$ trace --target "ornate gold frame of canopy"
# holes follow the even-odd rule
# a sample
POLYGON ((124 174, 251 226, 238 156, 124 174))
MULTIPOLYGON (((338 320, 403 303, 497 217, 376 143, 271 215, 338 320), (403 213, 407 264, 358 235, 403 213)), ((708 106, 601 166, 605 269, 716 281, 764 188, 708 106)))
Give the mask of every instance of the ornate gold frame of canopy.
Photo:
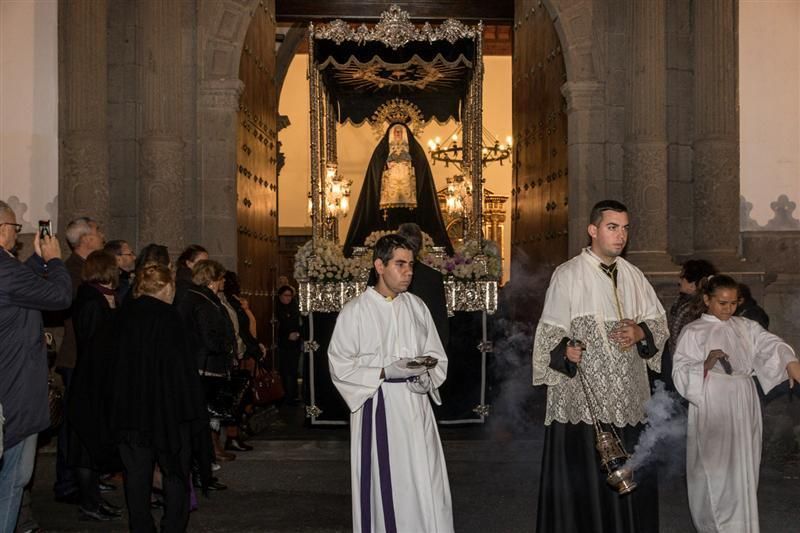
POLYGON ((372 28, 362 25, 356 28, 341 19, 309 28, 309 59, 308 76, 310 92, 311 219, 314 249, 320 239, 335 240, 335 221, 327 215, 325 192, 326 168, 337 165, 336 122, 350 120, 355 123, 378 120, 376 110, 400 95, 415 102, 419 115, 415 121, 460 119, 463 124, 465 171, 471 181, 473 193, 469 238, 482 243, 482 217, 483 199, 481 153, 483 60, 482 55, 482 23, 470 27, 451 18, 436 26, 426 23, 419 27, 412 23, 408 13, 393 4, 372 28))

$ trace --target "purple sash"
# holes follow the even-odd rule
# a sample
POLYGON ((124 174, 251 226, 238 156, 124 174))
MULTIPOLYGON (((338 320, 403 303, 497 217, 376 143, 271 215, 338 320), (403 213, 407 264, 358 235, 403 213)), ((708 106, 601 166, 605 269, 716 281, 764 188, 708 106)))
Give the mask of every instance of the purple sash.
MULTIPOLYGON (((378 387, 375 422, 376 426, 376 440, 381 497, 386 533, 397 533, 397 529, 393 502, 386 415, 382 389, 378 387)), ((373 397, 365 402, 362 413, 361 452, 361 492, 360 496, 361 504, 361 526, 362 533, 371 533, 371 478, 372 424, 372 417, 373 397)), ((383 383, 405 383, 409 379, 386 379, 383 383)))

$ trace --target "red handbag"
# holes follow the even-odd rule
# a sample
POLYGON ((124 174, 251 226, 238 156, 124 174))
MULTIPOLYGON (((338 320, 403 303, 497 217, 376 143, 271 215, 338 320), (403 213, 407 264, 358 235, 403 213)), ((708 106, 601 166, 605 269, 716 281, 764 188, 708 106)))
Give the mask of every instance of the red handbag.
POLYGON ((255 369, 251 385, 253 396, 253 403, 258 406, 268 405, 277 401, 284 397, 285 393, 280 375, 271 364, 268 368, 266 361, 259 361, 255 369))

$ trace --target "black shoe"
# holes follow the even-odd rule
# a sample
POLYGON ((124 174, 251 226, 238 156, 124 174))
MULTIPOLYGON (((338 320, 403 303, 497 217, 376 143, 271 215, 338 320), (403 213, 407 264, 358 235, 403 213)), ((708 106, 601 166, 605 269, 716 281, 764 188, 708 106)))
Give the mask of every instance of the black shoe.
POLYGON ((229 487, 223 483, 222 483, 215 478, 213 478, 209 485, 208 489, 212 491, 220 491, 225 490, 229 487))
POLYGON ((256 435, 256 433, 249 424, 248 422, 242 422, 239 426, 240 431, 244 433, 246 435, 250 437, 252 437, 256 435))
POLYGON ((122 507, 113 504, 103 499, 100 505, 101 509, 109 514, 117 515, 118 516, 122 516, 122 507))
POLYGON ((116 485, 109 483, 101 481, 98 482, 98 487, 101 493, 104 493, 116 491, 117 489, 116 485))
POLYGON ((69 504, 76 505, 80 503, 80 496, 78 491, 74 491, 65 495, 55 495, 55 501, 59 503, 69 504))
POLYGON ((102 506, 95 510, 89 510, 79 506, 80 518, 82 520, 105 521, 109 521, 114 520, 119 518, 119 515, 110 514, 104 510, 102 506))
MULTIPOLYGON (((228 488, 225 484, 220 482, 218 478, 212 477, 210 480, 208 488, 209 491, 220 491, 225 490, 228 488)), ((202 484, 201 480, 197 477, 193 476, 192 481, 195 488, 202 489, 202 484)))
POLYGON ((246 444, 237 438, 231 438, 227 440, 225 446, 225 450, 232 450, 242 452, 249 451, 253 450, 253 447, 246 444))

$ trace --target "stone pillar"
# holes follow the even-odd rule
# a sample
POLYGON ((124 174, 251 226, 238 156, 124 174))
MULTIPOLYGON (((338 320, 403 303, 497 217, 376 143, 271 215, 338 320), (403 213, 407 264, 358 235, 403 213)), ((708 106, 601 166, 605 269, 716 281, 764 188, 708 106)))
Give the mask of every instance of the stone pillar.
POLYGON ((632 261, 647 264, 648 270, 660 264, 668 265, 667 246, 667 199, 668 195, 666 111, 666 0, 628 0, 627 20, 629 76, 625 129, 623 184, 623 199, 630 210, 631 222, 630 243, 627 250, 632 261))
POLYGON ((243 88, 243 82, 237 79, 207 80, 200 84, 198 99, 198 136, 199 180, 198 193, 200 197, 199 223, 200 227, 200 241, 215 259, 232 269, 237 269, 237 221, 236 200, 238 111, 239 97, 243 88))
POLYGON ((172 254, 179 254, 183 245, 184 226, 183 213, 183 154, 184 142, 181 136, 180 106, 182 73, 181 54, 181 2, 158 0, 142 0, 138 3, 141 34, 140 60, 143 67, 140 82, 140 94, 142 102, 142 131, 140 155, 140 187, 139 247, 153 243, 166 245, 172 254))
POLYGON ((739 154, 737 105, 736 0, 705 0, 694 2, 694 64, 695 98, 694 113, 695 135, 693 146, 694 246, 695 255, 704 257, 733 258, 737 252, 739 241, 739 154))
POLYGON ((102 227, 109 224, 109 163, 107 129, 107 6, 106 0, 70 0, 59 2, 59 18, 62 89, 61 104, 61 138, 59 189, 59 231, 63 232, 68 222, 79 216, 88 216, 99 221, 102 227))
POLYGON ((605 84, 592 80, 570 81, 563 85, 562 92, 567 102, 568 130, 569 205, 569 256, 576 255, 587 242, 587 229, 589 213, 593 205, 604 198, 606 194, 606 185, 605 176, 597 170, 605 168, 606 115, 605 104, 605 84))

